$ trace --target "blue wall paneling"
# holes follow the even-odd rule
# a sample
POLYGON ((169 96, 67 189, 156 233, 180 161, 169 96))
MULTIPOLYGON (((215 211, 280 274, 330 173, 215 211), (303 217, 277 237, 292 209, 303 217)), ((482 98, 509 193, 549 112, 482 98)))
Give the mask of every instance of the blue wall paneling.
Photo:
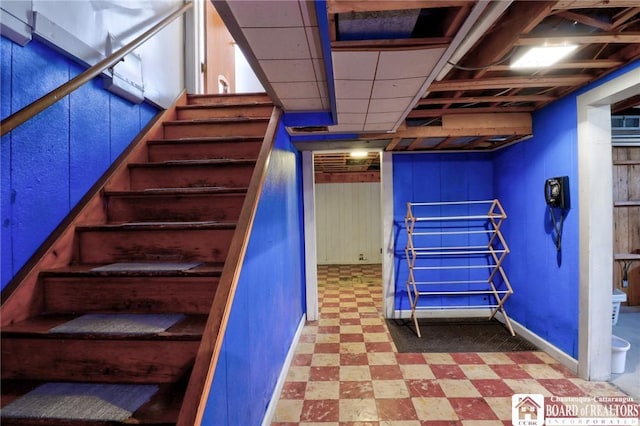
MULTIPOLYGON (((2 246, 1 283, 3 288, 29 259, 61 221, 154 116, 159 110, 146 103, 135 105, 104 90, 100 78, 96 78, 3 137, 1 156, 2 180, 1 214, 2 220, 2 246)), ((84 71, 78 64, 45 45, 35 40, 22 47, 3 37, 1 41, 2 91, 1 111, 3 119, 84 71)))
POLYGON ((299 323, 304 313, 303 234, 301 224, 301 191, 300 156, 292 145, 282 123, 278 130, 276 145, 270 159, 267 176, 261 196, 225 335, 220 362, 218 363, 202 424, 231 425, 259 425, 263 418, 299 323))

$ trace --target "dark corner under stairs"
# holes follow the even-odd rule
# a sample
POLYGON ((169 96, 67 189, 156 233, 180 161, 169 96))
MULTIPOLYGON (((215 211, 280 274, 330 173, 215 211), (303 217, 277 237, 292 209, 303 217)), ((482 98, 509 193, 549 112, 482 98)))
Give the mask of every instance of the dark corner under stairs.
POLYGON ((37 291, 33 296, 42 313, 5 326, 1 329, 1 424, 6 425, 33 425, 176 424, 184 396, 229 247, 274 106, 265 94, 242 95, 189 95, 185 105, 176 107, 176 119, 162 122, 162 137, 147 140, 145 149, 147 162, 127 163, 122 179, 109 180, 100 194, 105 213, 102 221, 74 225, 73 258, 67 267, 39 271, 37 291))

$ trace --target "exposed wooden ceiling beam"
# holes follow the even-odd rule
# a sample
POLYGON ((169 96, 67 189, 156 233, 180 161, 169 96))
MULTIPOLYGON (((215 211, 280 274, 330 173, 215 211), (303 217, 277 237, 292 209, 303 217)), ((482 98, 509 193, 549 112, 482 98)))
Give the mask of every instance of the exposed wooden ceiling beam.
POLYGON ((546 87, 569 86, 580 85, 590 81, 592 77, 587 75, 574 75, 570 76, 517 77, 490 78, 457 80, 445 80, 433 83, 429 88, 429 92, 448 91, 473 90, 479 90, 509 88, 546 87))
POLYGON ((396 137, 392 139, 390 143, 386 146, 385 151, 390 151, 394 150, 401 140, 401 138, 397 137, 396 137))
POLYGON ((630 19, 637 14, 640 13, 640 7, 633 7, 628 9, 614 16, 614 21, 612 25, 612 29, 615 29, 619 27, 630 19))
POLYGON ((463 59, 462 64, 467 67, 479 67, 496 62, 504 57, 511 50, 513 45, 522 34, 526 33, 532 29, 547 16, 556 2, 554 1, 525 1, 520 2, 516 1, 511 4, 505 13, 505 16, 497 22, 494 30, 481 40, 479 45, 473 50, 463 59))
POLYGON ((417 148, 424 142, 425 138, 416 138, 415 140, 411 142, 407 148, 407 150, 411 151, 416 149, 417 148))
POLYGON ((468 96, 455 98, 451 97, 441 98, 424 98, 419 100, 418 105, 433 105, 450 104, 454 103, 458 104, 467 103, 482 103, 505 102, 548 102, 554 100, 555 96, 545 95, 502 95, 500 96, 478 96, 472 97, 468 96))
POLYGON ((556 16, 559 16, 568 20, 575 21, 592 27, 601 29, 605 31, 610 31, 613 27, 612 23, 604 22, 592 17, 575 12, 569 11, 561 11, 556 14, 556 16))
MULTIPOLYGON (((531 113, 489 113, 487 114, 465 115, 454 114, 443 116, 443 122, 442 126, 407 127, 394 133, 393 138, 404 139, 443 137, 486 136, 512 136, 516 135, 523 136, 532 134, 532 126, 531 113)), ((362 138, 371 140, 380 139, 388 139, 390 134, 384 133, 382 134, 362 134, 362 138)))
POLYGON ((637 0, 559 0, 553 9, 573 9, 596 8, 632 7, 637 6, 638 4, 637 0))
POLYGON ((453 143, 457 138, 455 137, 448 137, 434 146, 433 149, 443 149, 447 147, 453 143))
POLYGON ((535 108, 531 106, 523 107, 520 106, 508 107, 493 106, 495 107, 464 108, 446 109, 432 109, 412 110, 407 116, 407 118, 426 118, 439 117, 445 114, 449 114, 453 113, 460 114, 474 114, 488 112, 531 112, 535 108))
POLYGON ((530 46, 541 45, 545 43, 553 44, 558 43, 594 44, 613 43, 640 43, 640 32, 628 32, 624 33, 595 33, 575 35, 576 34, 559 35, 555 34, 551 37, 531 36, 523 36, 515 43, 519 46, 530 46))
POLYGON ((356 12, 367 12, 412 9, 432 8, 453 7, 457 7, 466 5, 476 3, 476 0, 434 0, 394 1, 354 0, 327 0, 327 10, 329 14, 356 12))
POLYGON ((488 136, 484 136, 478 138, 471 142, 466 145, 462 148, 470 150, 475 148, 484 143, 491 137, 488 136))
POLYGON ((405 47, 426 49, 431 48, 446 48, 452 39, 448 37, 437 37, 432 38, 419 38, 397 39, 373 40, 355 40, 333 41, 331 43, 332 50, 371 50, 400 49, 405 47))
MULTIPOLYGON (((557 63, 549 67, 548 70, 561 69, 590 69, 611 68, 620 66, 624 63, 618 60, 604 59, 597 59, 595 60, 587 60, 569 61, 557 63)), ((489 71, 512 71, 509 65, 496 65, 488 68, 489 71)))
MULTIPOLYGON (((611 106, 612 113, 616 113, 633 107, 640 106, 640 94, 616 103, 611 106)), ((637 113, 640 114, 640 108, 637 113)))

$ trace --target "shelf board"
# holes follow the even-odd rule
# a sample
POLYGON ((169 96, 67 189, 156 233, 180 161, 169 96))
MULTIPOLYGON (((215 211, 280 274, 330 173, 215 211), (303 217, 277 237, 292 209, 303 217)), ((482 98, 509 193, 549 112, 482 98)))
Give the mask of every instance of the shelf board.
POLYGON ((619 165, 640 165, 640 160, 614 160, 613 163, 614 166, 619 165))
POLYGON ((614 202, 614 207, 631 207, 640 206, 640 200, 627 200, 625 201, 618 201, 614 202))
POLYGON ((615 253, 614 256, 614 260, 640 260, 640 254, 620 253, 615 253))

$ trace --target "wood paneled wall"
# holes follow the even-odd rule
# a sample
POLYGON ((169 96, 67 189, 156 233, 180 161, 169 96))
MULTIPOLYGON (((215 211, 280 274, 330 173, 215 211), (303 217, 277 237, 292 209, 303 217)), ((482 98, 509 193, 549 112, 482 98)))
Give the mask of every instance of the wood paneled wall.
MULTIPOLYGON (((613 147, 613 180, 614 186, 613 190, 614 204, 614 253, 632 253, 636 250, 640 250, 640 147, 613 147)), ((635 261, 631 266, 628 273, 629 287, 622 290, 627 292, 629 305, 640 305, 640 261, 635 261)), ((620 288, 622 275, 621 270, 622 262, 616 261, 614 267, 614 288, 620 288)))
POLYGON ((381 263, 382 233, 380 187, 380 182, 373 183, 340 183, 316 184, 316 206, 317 256, 318 264, 362 264, 381 263), (360 260, 360 254, 364 255, 364 260, 360 260))

